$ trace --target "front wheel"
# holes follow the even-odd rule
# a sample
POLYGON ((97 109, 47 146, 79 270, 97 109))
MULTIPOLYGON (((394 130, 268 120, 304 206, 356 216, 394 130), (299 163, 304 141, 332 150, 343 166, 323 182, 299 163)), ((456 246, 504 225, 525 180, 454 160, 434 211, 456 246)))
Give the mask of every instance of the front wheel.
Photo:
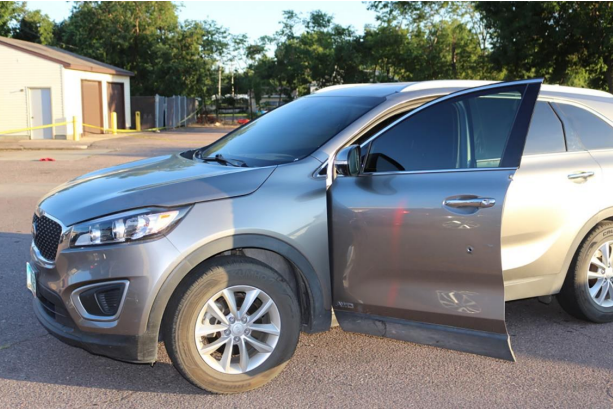
POLYGON ((613 322, 613 222, 606 221, 599 224, 583 241, 572 263, 561 291, 558 295, 558 300, 561 306, 569 313, 577 318, 599 323, 613 322))
POLYGON ((163 334, 166 347, 173 364, 183 376, 198 387, 217 393, 235 393, 247 391, 263 385, 280 373, 294 353, 298 341, 300 325, 300 310, 295 296, 290 286, 277 272, 257 260, 245 257, 232 256, 216 258, 202 265, 180 285, 171 300, 163 322, 163 334))

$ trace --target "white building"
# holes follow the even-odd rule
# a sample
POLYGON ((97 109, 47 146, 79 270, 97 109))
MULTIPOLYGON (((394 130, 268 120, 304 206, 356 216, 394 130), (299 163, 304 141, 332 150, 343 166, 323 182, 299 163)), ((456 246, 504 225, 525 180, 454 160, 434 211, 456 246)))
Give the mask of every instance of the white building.
POLYGON ((131 128, 130 101, 130 77, 134 75, 132 72, 53 47, 4 37, 0 37, 0 138, 14 137, 36 139, 74 139, 72 125, 7 134, 3 135, 3 131, 26 128, 54 123, 71 122, 74 116, 78 120, 77 133, 102 133, 100 129, 82 126, 87 124, 103 128, 111 128, 111 112, 117 112, 117 124, 119 129, 131 128))

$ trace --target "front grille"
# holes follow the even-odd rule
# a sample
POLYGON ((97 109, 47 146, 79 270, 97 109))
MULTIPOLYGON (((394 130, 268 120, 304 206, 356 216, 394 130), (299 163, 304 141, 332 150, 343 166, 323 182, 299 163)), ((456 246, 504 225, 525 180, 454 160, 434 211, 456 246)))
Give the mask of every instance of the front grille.
POLYGON ((44 258, 51 261, 54 261, 56 256, 57 250, 59 244, 62 231, 61 225, 49 218, 45 216, 40 217, 35 214, 33 218, 33 228, 32 230, 34 243, 44 258))

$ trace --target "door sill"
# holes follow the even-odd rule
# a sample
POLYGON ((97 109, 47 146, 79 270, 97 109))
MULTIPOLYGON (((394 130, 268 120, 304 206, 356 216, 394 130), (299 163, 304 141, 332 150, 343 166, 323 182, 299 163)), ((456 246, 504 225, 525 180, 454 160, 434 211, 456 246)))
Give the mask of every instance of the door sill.
POLYGON ((365 314, 336 310, 335 314, 342 329, 346 331, 394 339, 486 356, 514 362, 515 357, 511 347, 508 334, 495 333, 405 320, 365 314))

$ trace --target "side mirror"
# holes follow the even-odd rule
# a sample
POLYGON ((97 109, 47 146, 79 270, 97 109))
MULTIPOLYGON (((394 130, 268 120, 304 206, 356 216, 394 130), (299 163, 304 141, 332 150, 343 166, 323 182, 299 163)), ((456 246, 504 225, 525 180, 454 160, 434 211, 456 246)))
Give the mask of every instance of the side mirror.
POLYGON ((360 165, 361 151, 359 145, 351 145, 341 150, 336 156, 334 162, 334 166, 336 171, 338 175, 349 176, 357 176, 360 170, 360 165))

